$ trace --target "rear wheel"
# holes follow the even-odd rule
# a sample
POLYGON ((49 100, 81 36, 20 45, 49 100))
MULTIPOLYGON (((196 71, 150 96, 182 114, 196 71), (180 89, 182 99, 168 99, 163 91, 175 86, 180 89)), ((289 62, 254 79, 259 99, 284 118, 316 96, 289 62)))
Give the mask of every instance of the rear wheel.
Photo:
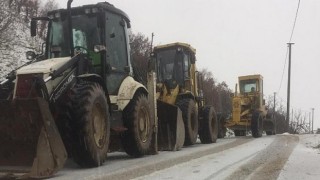
POLYGON ((103 88, 99 84, 90 82, 83 81, 77 84, 76 84, 71 93, 71 103, 72 107, 70 109, 71 125, 73 132, 73 140, 71 149, 72 155, 74 159, 80 166, 87 167, 94 167, 102 165, 106 158, 109 144, 110 132, 110 117, 109 113, 107 100, 103 88))
POLYGON ((218 138, 224 138, 226 135, 226 127, 224 127, 225 121, 225 119, 222 114, 218 114, 217 116, 218 124, 218 138))
POLYGON ((136 157, 140 157, 146 154, 150 151, 154 123, 151 116, 150 108, 147 97, 143 94, 139 93, 134 96, 134 97, 125 109, 124 112, 124 124, 129 129, 121 135, 121 139, 123 147, 126 153, 132 156, 136 157))
POLYGON ((199 131, 199 135, 201 142, 206 144, 211 143, 215 143, 217 139, 218 133, 218 125, 216 113, 213 107, 212 106, 208 106, 204 108, 203 113, 203 117, 202 121, 200 125, 199 131))
POLYGON ((185 140, 184 145, 186 146, 195 144, 197 139, 198 131, 198 111, 195 105, 195 103, 193 99, 182 99, 177 102, 177 106, 181 109, 182 113, 182 115, 185 127, 185 140))
POLYGON ((254 112, 252 116, 251 125, 252 136, 256 138, 261 137, 262 135, 263 128, 262 121, 262 117, 260 113, 258 112, 254 112))

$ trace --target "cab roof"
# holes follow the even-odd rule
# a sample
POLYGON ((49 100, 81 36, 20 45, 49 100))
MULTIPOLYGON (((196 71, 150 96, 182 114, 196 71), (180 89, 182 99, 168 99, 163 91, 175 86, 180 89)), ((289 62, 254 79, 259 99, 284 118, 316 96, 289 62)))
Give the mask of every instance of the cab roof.
MULTIPOLYGON (((77 12, 82 11, 89 8, 96 8, 100 11, 107 11, 115 14, 120 16, 124 18, 124 19, 127 23, 129 28, 131 27, 130 22, 130 20, 127 14, 121 10, 117 8, 113 5, 107 2, 100 2, 96 4, 85 5, 71 8, 72 12, 77 12)), ((55 10, 48 12, 48 16, 52 14, 54 14, 58 12, 63 13, 63 14, 67 12, 67 9, 58 9, 56 10, 55 10)))
POLYGON ((239 76, 239 81, 245 80, 256 79, 263 80, 263 76, 259 74, 255 74, 253 75, 239 76))
POLYGON ((154 49, 156 51, 162 49, 172 48, 180 46, 181 47, 185 48, 189 50, 193 53, 196 54, 196 49, 194 48, 189 44, 180 42, 175 42, 177 43, 172 43, 168 44, 155 46, 154 49))

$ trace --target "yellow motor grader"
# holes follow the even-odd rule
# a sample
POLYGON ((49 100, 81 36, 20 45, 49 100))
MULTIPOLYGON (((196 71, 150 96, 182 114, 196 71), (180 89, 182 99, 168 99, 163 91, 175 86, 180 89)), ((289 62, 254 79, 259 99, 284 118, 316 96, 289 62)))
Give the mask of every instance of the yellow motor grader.
MULTIPOLYGON (((158 116, 159 120, 158 137, 159 144, 167 144, 166 140, 168 137, 172 137, 172 141, 176 142, 177 147, 173 149, 179 149, 184 145, 186 146, 195 144, 197 139, 198 135, 202 143, 212 143, 216 142, 218 130, 216 113, 212 106, 204 106, 203 97, 201 97, 202 93, 198 86, 198 73, 196 69, 196 50, 191 46, 189 44, 177 42, 177 43, 162 45, 154 47, 153 55, 154 61, 154 65, 157 75, 157 83, 156 88, 158 116), (172 133, 165 134, 170 131, 172 133)), ((164 145, 159 146, 164 147, 164 145)))
POLYGON ((257 138, 262 136, 263 131, 265 131, 267 135, 273 135, 275 132, 274 127, 274 123, 268 114, 263 97, 263 77, 260 75, 249 75, 245 76, 239 76, 239 87, 240 93, 237 92, 237 84, 234 96, 232 99, 232 115, 231 119, 227 120, 224 127, 234 130, 235 136, 245 136, 247 131, 251 130, 252 136, 257 138))

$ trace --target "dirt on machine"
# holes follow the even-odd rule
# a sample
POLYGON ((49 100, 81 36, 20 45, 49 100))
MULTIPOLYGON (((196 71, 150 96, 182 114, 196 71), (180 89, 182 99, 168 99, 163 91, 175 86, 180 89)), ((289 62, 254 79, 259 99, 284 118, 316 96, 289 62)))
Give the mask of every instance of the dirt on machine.
POLYGON ((268 111, 265 105, 265 101, 263 98, 263 77, 259 74, 255 75, 239 76, 239 94, 237 90, 237 84, 236 87, 235 93, 232 99, 232 114, 231 118, 226 120, 223 128, 228 128, 233 130, 236 136, 246 136, 247 132, 251 131, 253 137, 257 138, 262 136, 263 131, 265 131, 267 135, 271 135, 275 134, 274 121, 268 113, 268 111))
POLYGON ((48 30, 45 51, 41 54, 27 52, 28 63, 7 75, 6 80, 0 83, 0 178, 16 177, 21 178, 43 178, 51 176, 64 166, 66 159, 70 156, 80 167, 94 167, 102 165, 107 156, 107 152, 123 149, 129 156, 140 157, 146 154, 157 154, 157 124, 155 108, 156 104, 154 83, 155 73, 148 73, 149 83, 146 87, 132 78, 132 68, 130 60, 128 30, 130 26, 130 21, 127 15, 121 10, 106 2, 71 8, 72 0, 68 0, 68 8, 51 11, 44 17, 34 17, 31 22, 31 36, 37 36, 37 22, 41 21, 48 24, 48 30))
POLYGON ((199 85, 200 76, 196 69, 196 50, 190 45, 185 43, 177 42, 177 43, 155 46, 152 55, 154 60, 153 63, 157 75, 156 94, 157 98, 158 130, 158 140, 161 150, 178 150, 184 146, 187 146, 195 144, 199 135, 200 139, 202 143, 212 143, 216 142, 218 130, 217 119, 215 111, 212 106, 205 106, 202 95, 202 91, 199 85))

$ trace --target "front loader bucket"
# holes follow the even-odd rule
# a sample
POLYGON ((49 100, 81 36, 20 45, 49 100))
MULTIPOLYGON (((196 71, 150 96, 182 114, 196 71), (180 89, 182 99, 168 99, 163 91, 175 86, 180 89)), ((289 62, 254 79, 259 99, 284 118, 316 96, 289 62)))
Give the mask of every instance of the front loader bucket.
POLYGON ((41 98, 34 98, 34 99, 7 101, 0 101, 0 178, 4 179, 9 176, 15 175, 13 176, 20 178, 42 178, 50 176, 62 168, 67 158, 67 154, 61 138, 50 111, 47 101, 41 98))
POLYGON ((182 117, 182 113, 180 109, 176 106, 159 101, 157 101, 158 126, 158 144, 159 150, 168 151, 175 151, 181 149, 184 143, 185 137, 185 130, 184 123, 182 117))

